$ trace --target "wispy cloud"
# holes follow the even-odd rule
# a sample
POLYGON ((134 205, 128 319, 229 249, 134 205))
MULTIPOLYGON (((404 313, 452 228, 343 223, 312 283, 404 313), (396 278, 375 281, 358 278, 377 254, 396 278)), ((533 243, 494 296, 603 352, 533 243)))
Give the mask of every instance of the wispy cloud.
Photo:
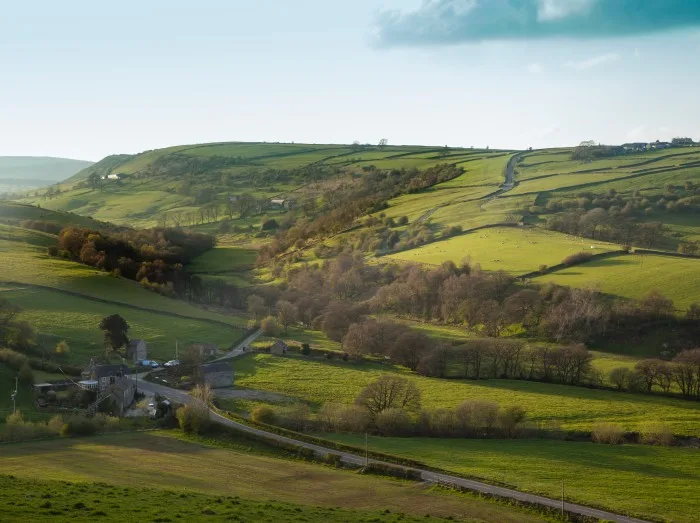
POLYGON ((570 61, 565 63, 565 66, 569 68, 581 71, 591 69, 603 65, 619 61, 622 57, 617 53, 608 53, 580 61, 570 61))
POLYGON ((381 46, 444 45, 487 40, 529 39, 560 37, 579 38, 613 37, 653 33, 681 28, 700 27, 700 3, 696 0, 425 0, 420 7, 412 11, 390 10, 381 12, 377 20, 376 43, 381 46))
POLYGON ((527 66, 527 71, 533 74, 539 74, 543 72, 544 72, 544 68, 541 64, 537 63, 532 63, 527 66))

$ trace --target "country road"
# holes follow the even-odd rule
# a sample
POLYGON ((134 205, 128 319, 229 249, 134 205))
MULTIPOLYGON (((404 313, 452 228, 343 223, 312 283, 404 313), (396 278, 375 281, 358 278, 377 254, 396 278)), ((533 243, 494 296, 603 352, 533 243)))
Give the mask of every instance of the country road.
POLYGON ((215 361, 219 361, 232 359, 237 357, 245 353, 247 347, 252 343, 262 334, 262 330, 258 329, 247 337, 235 347, 225 355, 214 360, 215 361))
MULTIPOLYGON (((417 469, 421 474, 421 478, 427 482, 462 487, 473 491, 540 505, 560 510, 563 501, 536 495, 525 493, 515 490, 423 469, 417 469)), ((297 440, 259 429, 237 422, 220 415, 212 410, 211 415, 212 419, 221 424, 243 432, 289 444, 310 449, 321 456, 330 453, 340 455, 343 462, 355 465, 361 465, 365 464, 365 458, 360 455, 341 451, 297 440)), ((572 503, 565 503, 565 510, 581 515, 619 523, 650 523, 646 521, 572 503)), ((195 400, 185 391, 178 390, 144 381, 139 381, 139 386, 142 390, 157 394, 179 403, 188 404, 195 400)), ((397 465, 371 459, 368 462, 392 465, 397 465)))

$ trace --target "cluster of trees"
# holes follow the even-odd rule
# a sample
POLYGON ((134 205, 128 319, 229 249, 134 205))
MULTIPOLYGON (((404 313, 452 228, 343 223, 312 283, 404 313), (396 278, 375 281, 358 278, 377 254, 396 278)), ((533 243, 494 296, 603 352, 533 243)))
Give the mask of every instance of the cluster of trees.
POLYGON ((407 193, 412 193, 419 192, 434 185, 454 179, 464 173, 464 168, 451 164, 440 164, 427 169, 421 172, 410 180, 406 189, 407 193))
POLYGON ((494 402, 479 400, 466 400, 453 409, 421 409, 421 394, 414 382, 403 377, 392 375, 383 375, 368 384, 360 393, 353 404, 325 403, 314 418, 305 404, 299 404, 275 410, 266 406, 257 407, 252 414, 253 420, 260 423, 280 425, 293 430, 304 431, 308 430, 329 432, 376 433, 385 436, 481 437, 486 436, 497 436, 514 437, 527 416, 523 408, 516 406, 500 406, 494 402))
POLYGON ((600 145, 593 141, 585 141, 573 150, 570 158, 575 161, 590 162, 603 158, 612 157, 625 153, 625 149, 620 146, 610 146, 600 145))
POLYGON ((661 245, 667 228, 660 223, 646 221, 647 217, 655 213, 673 212, 680 213, 697 213, 700 209, 700 185, 688 181, 682 187, 669 183, 664 194, 644 195, 638 189, 629 196, 622 195, 612 189, 603 195, 587 192, 579 193, 576 198, 560 198, 548 200, 545 206, 533 206, 529 211, 537 214, 548 213, 555 214, 548 219, 547 227, 561 232, 630 245, 637 244, 649 247, 661 245))
POLYGON ((665 393, 669 393, 675 385, 684 397, 692 397, 700 399, 700 349, 692 349, 679 352, 671 362, 659 359, 649 359, 638 362, 633 369, 622 367, 613 369, 609 376, 610 381, 619 390, 627 390, 639 392, 650 392, 659 391, 665 393))
POLYGON ((31 325, 27 322, 19 319, 21 309, 4 300, 0 300, 0 347, 8 347, 23 352, 33 347, 36 339, 36 334, 31 325))
POLYGON ((587 237, 594 240, 614 242, 626 245, 641 245, 647 247, 659 246, 664 241, 664 233, 667 229, 662 223, 654 222, 638 222, 632 217, 623 213, 612 210, 608 210, 599 207, 586 211, 578 209, 560 213, 549 218, 546 225, 549 229, 577 236, 587 237))
MULTIPOLYGON (((417 266, 367 265, 362 256, 342 255, 321 264, 289 268, 285 274, 287 282, 283 288, 269 287, 256 289, 248 298, 248 309, 258 321, 272 315, 276 324, 287 327, 296 323, 322 331, 332 340, 343 341, 348 353, 386 355, 413 369, 420 369, 420 360, 435 349, 431 341, 393 323, 366 319, 371 314, 390 313, 402 317, 462 326, 483 336, 497 339, 514 329, 535 337, 559 343, 590 343, 623 333, 641 332, 646 326, 663 326, 687 333, 690 340, 699 329, 700 307, 691 305, 684 318, 677 318, 673 302, 654 290, 638 301, 616 300, 590 289, 575 289, 549 284, 542 286, 524 286, 504 272, 486 273, 466 261, 459 267, 450 262, 428 271, 417 266), (405 334, 408 338, 399 345, 394 342, 405 334)), ((547 370, 527 373, 516 364, 517 372, 509 366, 490 375, 494 377, 504 375, 537 379, 558 379, 547 370)), ((564 377, 563 382, 579 382, 580 372, 574 381, 564 377)), ((441 375, 440 370, 425 370, 434 375, 441 375)))
MULTIPOLYGON (((307 246, 313 240, 321 239, 350 229, 358 218, 365 214, 379 212, 387 208, 387 201, 400 195, 425 189, 432 184, 439 183, 460 175, 463 171, 453 165, 441 164, 424 171, 413 169, 397 169, 385 171, 375 169, 369 170, 363 175, 323 193, 320 205, 316 204, 305 213, 307 217, 296 221, 281 229, 272 243, 261 249, 258 259, 259 264, 267 263, 275 257, 293 247, 300 248, 307 246)), ((387 245, 395 245, 399 238, 390 232, 382 237, 375 232, 371 234, 374 247, 378 250, 387 245)), ((306 209, 306 204, 301 205, 306 209)))
POLYGON ((214 246, 215 238, 210 235, 187 232, 180 229, 154 229, 135 231, 131 230, 107 232, 67 226, 59 232, 57 245, 49 248, 49 254, 69 258, 138 282, 143 286, 166 295, 179 296, 189 300, 235 307, 239 305, 240 295, 238 288, 220 280, 204 282, 198 277, 187 272, 183 265, 214 246))

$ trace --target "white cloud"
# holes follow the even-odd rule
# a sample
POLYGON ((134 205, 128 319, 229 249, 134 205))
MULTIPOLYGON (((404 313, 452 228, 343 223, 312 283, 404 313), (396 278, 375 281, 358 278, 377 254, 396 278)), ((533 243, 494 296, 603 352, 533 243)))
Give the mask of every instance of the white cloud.
POLYGON ((587 11, 597 0, 538 0, 538 21, 547 21, 560 20, 574 15, 578 15, 587 11))
POLYGON ((579 61, 569 61, 564 64, 566 67, 577 70, 586 70, 603 65, 619 61, 622 58, 620 54, 616 53, 610 53, 579 61))
POLYGON ((544 68, 541 64, 537 63, 532 63, 527 66, 527 71, 533 74, 539 74, 543 72, 544 72, 544 68))

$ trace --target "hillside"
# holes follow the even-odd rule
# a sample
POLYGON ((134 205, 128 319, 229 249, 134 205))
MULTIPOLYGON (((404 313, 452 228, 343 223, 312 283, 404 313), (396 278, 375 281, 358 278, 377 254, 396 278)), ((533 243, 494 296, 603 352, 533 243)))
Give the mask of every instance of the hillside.
MULTIPOLYGON (((322 191, 336 183, 344 183, 352 174, 359 175, 370 165, 378 169, 418 168, 423 169, 441 163, 462 162, 506 156, 502 152, 411 146, 391 146, 381 147, 329 145, 253 143, 216 143, 173 147, 145 152, 135 155, 116 155, 108 157, 77 174, 61 187, 61 194, 27 201, 57 210, 69 211, 120 224, 145 227, 163 223, 201 226, 224 219, 230 198, 245 195, 263 203, 252 201, 248 206, 266 208, 273 197, 296 199, 301 191, 322 191), (122 180, 106 180, 97 187, 87 184, 91 174, 99 176, 123 175, 122 180), (200 211, 218 207, 217 216, 206 215, 200 211)), ((240 223, 248 226, 250 222, 244 220, 240 223)))
POLYGON ((45 157, 0 156, 0 193, 18 192, 30 189, 41 187, 60 182, 72 176, 79 171, 91 166, 93 162, 63 158, 45 157))

